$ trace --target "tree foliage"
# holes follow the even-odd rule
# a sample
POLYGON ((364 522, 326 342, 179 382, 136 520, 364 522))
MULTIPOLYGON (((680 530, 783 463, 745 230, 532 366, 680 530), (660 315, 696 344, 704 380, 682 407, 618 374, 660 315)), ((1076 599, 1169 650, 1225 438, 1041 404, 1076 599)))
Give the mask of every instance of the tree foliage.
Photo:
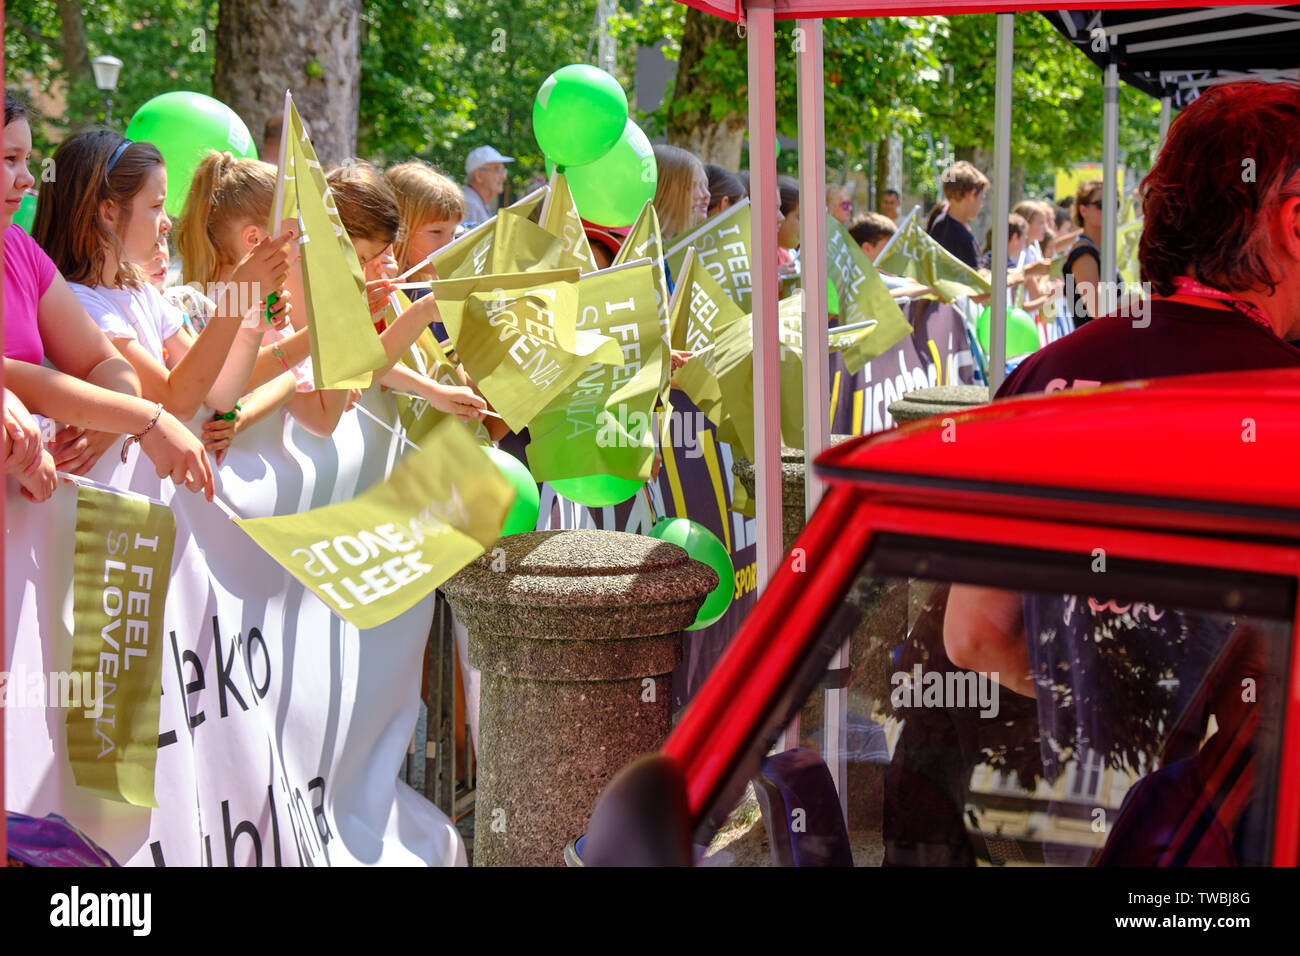
MULTIPOLYGON (((76 4, 82 15, 86 60, 107 53, 124 61, 112 107, 114 125, 122 129, 136 108, 155 95, 174 90, 190 90, 210 94, 217 5, 216 0, 89 0, 76 4)), ((5 5, 5 39, 6 81, 31 94, 66 96, 66 110, 58 115, 38 116, 32 125, 35 144, 41 153, 72 129, 104 119, 103 99, 89 74, 71 75, 66 68, 61 4, 47 0, 9 0, 5 5)))
MULTIPOLYGON (((364 0, 362 10, 359 154, 386 162, 420 155, 456 175, 468 150, 487 142, 520 161, 511 171, 517 185, 543 169, 532 132, 530 111, 536 89, 551 71, 568 63, 593 61, 595 0, 364 0)), ((995 15, 824 20, 827 155, 864 164, 872 144, 891 134, 903 137, 917 191, 933 190, 936 163, 930 144, 948 141, 955 150, 992 150, 995 15)), ((69 75, 62 13, 75 6, 84 21, 84 59, 110 52, 125 61, 112 112, 119 128, 147 98, 175 88, 211 93, 217 1, 210 0, 8 0, 5 47, 10 83, 66 93, 67 112, 33 123, 38 150, 83 123, 102 120, 102 98, 87 73, 69 75)), ((692 51, 660 108, 636 117, 653 138, 728 123, 743 136, 747 104, 746 48, 734 25, 703 17, 675 0, 628 0, 612 25, 619 42, 618 77, 631 94, 638 46, 658 46, 670 61, 692 51)), ((1046 188, 1056 167, 1101 157, 1101 73, 1037 14, 1016 15, 1012 162, 1023 170, 1029 187, 1046 188)), ((1121 88, 1121 157, 1140 167, 1147 165, 1156 140, 1158 105, 1132 89, 1121 88)), ((777 27, 777 132, 793 138, 797 133, 796 68, 800 40, 791 21, 777 27)), ((790 169, 796 158, 790 150, 780 159, 790 169)))

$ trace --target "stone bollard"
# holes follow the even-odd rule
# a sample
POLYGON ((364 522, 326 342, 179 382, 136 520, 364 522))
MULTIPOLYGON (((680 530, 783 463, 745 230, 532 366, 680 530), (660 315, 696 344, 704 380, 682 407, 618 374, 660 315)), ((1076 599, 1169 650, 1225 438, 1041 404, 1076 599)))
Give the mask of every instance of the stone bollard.
POLYGON ((469 631, 469 662, 482 671, 473 859, 475 865, 562 866, 565 843, 582 834, 599 793, 618 770, 637 756, 660 748, 670 729, 672 709, 671 674, 682 658, 682 629, 691 624, 706 595, 718 584, 715 572, 677 546, 639 535, 593 530, 531 532, 508 536, 442 586, 458 619, 469 631))
POLYGON ((990 403, 989 387, 982 385, 956 385, 915 389, 890 405, 887 410, 896 423, 900 425, 937 415, 958 413, 990 403))

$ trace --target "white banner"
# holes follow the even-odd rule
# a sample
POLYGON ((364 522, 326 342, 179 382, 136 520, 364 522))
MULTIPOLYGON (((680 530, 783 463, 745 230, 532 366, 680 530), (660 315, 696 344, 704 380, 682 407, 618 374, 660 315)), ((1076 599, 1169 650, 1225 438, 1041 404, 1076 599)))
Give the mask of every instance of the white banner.
MULTIPOLYGON (((424 650, 432 618, 433 596, 382 627, 361 631, 345 623, 254 544, 217 506, 155 477, 151 463, 134 447, 124 466, 114 445, 89 477, 169 502, 176 516, 176 541, 163 632, 163 674, 156 781, 157 810, 97 798, 75 786, 66 754, 65 711, 33 697, 36 684, 70 668, 72 644, 72 577, 76 492, 64 483, 48 503, 30 505, 8 481, 5 539, 5 807, 37 817, 53 812, 65 816, 124 865, 464 865, 465 851, 452 823, 435 806, 397 779, 416 721, 424 650)), ((238 436, 218 474, 218 493, 243 517, 283 514, 347 500, 384 477, 401 452, 395 436, 352 410, 328 439, 316 438, 279 411, 238 436)), ((384 422, 398 422, 393 397, 373 387, 361 401, 384 422)))

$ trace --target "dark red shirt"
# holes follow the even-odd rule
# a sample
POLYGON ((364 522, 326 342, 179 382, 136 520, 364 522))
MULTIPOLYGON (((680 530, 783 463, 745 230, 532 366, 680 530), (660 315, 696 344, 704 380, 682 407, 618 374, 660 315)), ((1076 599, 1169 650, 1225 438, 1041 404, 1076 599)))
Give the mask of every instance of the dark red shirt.
POLYGON ((1158 377, 1244 370, 1300 367, 1300 351, 1236 310, 1210 308, 1158 298, 1149 302, 1146 320, 1111 315, 1093 321, 1023 360, 998 391, 998 397, 1094 386, 1106 383, 1158 377), (1149 319, 1149 326, 1138 327, 1149 319))

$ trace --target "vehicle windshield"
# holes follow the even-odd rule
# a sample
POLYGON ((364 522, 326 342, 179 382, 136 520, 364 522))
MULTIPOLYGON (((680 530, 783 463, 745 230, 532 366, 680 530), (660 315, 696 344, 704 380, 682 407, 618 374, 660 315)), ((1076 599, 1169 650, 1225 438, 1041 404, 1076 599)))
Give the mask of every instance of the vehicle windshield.
POLYGON ((837 651, 828 672, 798 710, 798 746, 819 753, 841 788, 853 860, 859 865, 1261 865, 1271 863, 1271 835, 1295 594, 1286 578, 1112 560, 964 544, 954 556, 952 543, 885 537, 879 540, 818 646, 837 651))

